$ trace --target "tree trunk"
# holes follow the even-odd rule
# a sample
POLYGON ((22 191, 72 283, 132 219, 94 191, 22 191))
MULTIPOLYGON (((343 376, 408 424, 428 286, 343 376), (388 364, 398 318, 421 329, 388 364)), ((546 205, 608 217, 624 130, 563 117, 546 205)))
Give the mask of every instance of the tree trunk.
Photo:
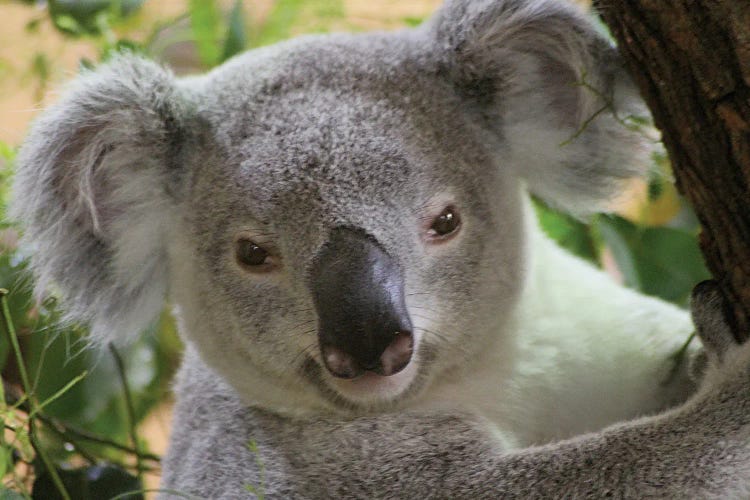
POLYGON ((672 162, 677 188, 691 203, 703 227, 700 242, 708 266, 732 307, 730 314, 737 340, 745 340, 750 330, 750 0, 597 0, 595 5, 617 41, 628 69, 650 108, 672 162))

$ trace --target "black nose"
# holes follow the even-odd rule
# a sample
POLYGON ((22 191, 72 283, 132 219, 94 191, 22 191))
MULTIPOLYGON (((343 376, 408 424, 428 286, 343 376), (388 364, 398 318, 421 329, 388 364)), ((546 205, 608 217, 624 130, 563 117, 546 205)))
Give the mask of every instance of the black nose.
POLYGON ((411 358, 413 349, 412 325, 405 306, 403 288, 403 274, 396 261, 385 252, 375 239, 359 230, 350 228, 335 228, 313 262, 310 272, 310 286, 319 320, 318 338, 324 364, 332 375, 343 378, 354 378, 367 369, 383 375, 392 375, 407 366, 411 358))
POLYGON ((397 332, 392 341, 383 351, 377 360, 367 365, 353 355, 331 344, 322 346, 321 350, 325 366, 333 375, 342 378, 353 378, 361 374, 363 370, 368 369, 385 376, 397 373, 407 366, 411 358, 413 347, 413 340, 411 334, 407 332, 397 332))

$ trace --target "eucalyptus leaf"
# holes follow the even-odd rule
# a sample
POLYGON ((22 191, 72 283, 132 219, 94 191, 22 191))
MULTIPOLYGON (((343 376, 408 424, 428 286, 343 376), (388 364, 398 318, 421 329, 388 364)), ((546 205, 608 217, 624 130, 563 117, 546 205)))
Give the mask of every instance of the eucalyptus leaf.
POLYGON ((221 43, 222 21, 218 5, 214 0, 190 0, 189 5, 189 11, 191 27, 193 35, 200 58, 204 65, 211 67, 217 64, 220 60, 221 54, 221 43))
POLYGON ((611 249, 619 266, 625 277, 627 284, 647 294, 656 296, 680 305, 685 305, 695 284, 710 277, 697 243, 696 234, 680 229, 665 227, 639 227, 619 217, 600 217, 599 228, 603 237, 611 249))
MULTIPOLYGON (((109 464, 102 464, 76 469, 57 468, 57 471, 69 495, 76 500, 100 500, 113 498, 119 495, 123 498, 134 500, 142 499, 144 495, 140 492, 142 486, 136 477, 119 467, 109 464)), ((34 482, 32 493, 32 498, 42 500, 56 500, 62 498, 47 472, 43 471, 34 482)))
POLYGON ((21 493, 2 487, 0 487, 0 500, 24 500, 25 498, 21 493))
POLYGON ((56 27, 65 33, 77 36, 82 35, 101 35, 101 16, 106 15, 110 21, 116 21, 132 14, 142 6, 145 0, 48 0, 50 15, 56 27))
POLYGON ((247 39, 244 16, 242 8, 243 4, 242 0, 235 0, 233 8, 229 15, 228 22, 228 26, 223 48, 222 61, 226 60, 235 55, 243 51, 247 48, 247 39))
POLYGON ((296 21, 304 0, 279 0, 274 3, 273 8, 265 22, 255 34, 253 41, 253 46, 263 46, 278 42, 290 36, 290 29, 296 21))
POLYGON ((539 222, 544 232, 561 246, 576 255, 593 263, 598 263, 598 245, 588 225, 564 213, 556 211, 541 202, 535 200, 534 205, 539 222))

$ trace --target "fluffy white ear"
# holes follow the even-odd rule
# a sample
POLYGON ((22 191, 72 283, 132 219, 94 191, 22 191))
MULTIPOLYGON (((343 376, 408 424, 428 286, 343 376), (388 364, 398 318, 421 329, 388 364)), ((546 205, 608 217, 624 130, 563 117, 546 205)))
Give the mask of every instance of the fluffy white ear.
POLYGON ((553 0, 449 0, 427 26, 436 40, 445 71, 459 93, 469 100, 480 118, 510 148, 511 158, 499 158, 500 164, 512 164, 526 180, 531 191, 557 206, 579 214, 601 209, 623 180, 643 173, 648 148, 644 136, 625 125, 624 120, 632 116, 648 116, 645 107, 621 66, 615 49, 598 33, 590 20, 569 2, 553 0))
POLYGON ((44 112, 36 121, 18 156, 10 215, 25 227, 23 240, 32 254, 31 265, 37 279, 39 294, 52 282, 62 295, 68 319, 89 323, 94 341, 108 341, 139 332, 157 318, 163 305, 167 280, 165 233, 174 216, 176 181, 181 175, 179 158, 184 128, 185 112, 175 89, 173 76, 158 65, 132 55, 123 55, 75 80, 56 105, 44 112))

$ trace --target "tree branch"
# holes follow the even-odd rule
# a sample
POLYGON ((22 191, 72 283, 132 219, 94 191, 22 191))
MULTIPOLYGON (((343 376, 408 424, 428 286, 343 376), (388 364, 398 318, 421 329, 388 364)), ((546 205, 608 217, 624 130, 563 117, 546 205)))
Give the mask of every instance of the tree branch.
POLYGON ((723 293, 733 306, 728 315, 738 340, 746 340, 750 327, 750 2, 731 0, 597 0, 595 4, 616 40, 629 71, 651 110, 671 160, 678 189, 691 203, 703 227, 700 242, 708 267, 719 283, 723 293))

